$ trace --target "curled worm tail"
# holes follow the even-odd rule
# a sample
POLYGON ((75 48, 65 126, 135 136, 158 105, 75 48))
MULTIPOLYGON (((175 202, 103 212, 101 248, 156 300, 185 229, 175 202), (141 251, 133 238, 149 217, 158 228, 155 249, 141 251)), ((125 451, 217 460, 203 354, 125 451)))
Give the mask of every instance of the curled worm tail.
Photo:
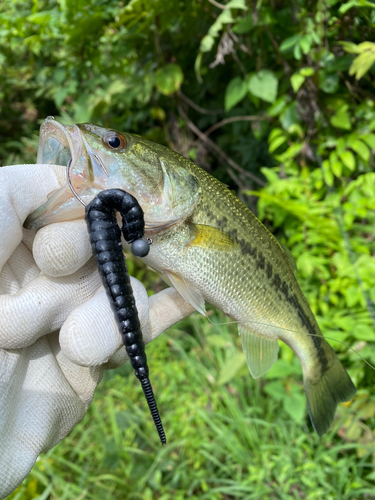
POLYGON ((121 242, 121 230, 128 244, 138 240, 144 235, 144 224, 143 213, 136 199, 128 193, 119 189, 109 189, 99 193, 86 208, 86 217, 93 253, 96 259, 103 284, 107 292, 127 352, 136 376, 139 379, 162 444, 167 442, 149 378, 149 372, 143 339, 132 289, 121 242), (120 231, 116 218, 116 211, 121 213, 123 225, 120 231))

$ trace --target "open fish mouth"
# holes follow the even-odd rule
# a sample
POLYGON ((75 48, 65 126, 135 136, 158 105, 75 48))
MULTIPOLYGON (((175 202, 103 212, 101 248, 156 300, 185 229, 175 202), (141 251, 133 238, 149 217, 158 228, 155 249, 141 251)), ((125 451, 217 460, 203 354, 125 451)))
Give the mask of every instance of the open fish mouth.
POLYGON ((99 191, 105 189, 108 176, 107 172, 100 158, 92 152, 83 135, 78 125, 65 126, 59 123, 52 117, 48 117, 41 126, 37 157, 37 163, 42 164, 60 165, 67 167, 67 182, 63 187, 50 194, 46 203, 41 206, 25 219, 24 227, 28 229, 38 229, 53 222, 80 219, 84 217, 84 205, 89 204, 99 191))
POLYGON ((72 152, 74 149, 74 145, 79 145, 79 137, 80 133, 77 126, 64 126, 59 123, 52 117, 48 117, 41 126, 37 158, 37 162, 41 164, 52 164, 66 166, 72 158, 72 152))

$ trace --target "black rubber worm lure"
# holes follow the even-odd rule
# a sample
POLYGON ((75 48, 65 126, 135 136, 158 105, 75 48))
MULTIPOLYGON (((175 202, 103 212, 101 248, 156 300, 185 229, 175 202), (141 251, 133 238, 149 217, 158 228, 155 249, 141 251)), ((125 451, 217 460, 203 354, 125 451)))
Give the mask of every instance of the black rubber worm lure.
POLYGON ((147 241, 142 239, 144 232, 144 221, 143 212, 136 199, 128 193, 120 189, 109 189, 99 193, 90 204, 86 206, 86 213, 85 217, 88 227, 93 252, 95 256, 101 277, 111 303, 122 338, 137 378, 139 379, 162 444, 166 444, 166 438, 149 378, 149 372, 143 339, 133 294, 121 242, 121 231, 127 243, 132 243, 131 250, 136 256, 143 257, 147 255, 149 250, 149 245, 147 241), (116 212, 121 213, 123 226, 120 231, 116 218, 116 212))

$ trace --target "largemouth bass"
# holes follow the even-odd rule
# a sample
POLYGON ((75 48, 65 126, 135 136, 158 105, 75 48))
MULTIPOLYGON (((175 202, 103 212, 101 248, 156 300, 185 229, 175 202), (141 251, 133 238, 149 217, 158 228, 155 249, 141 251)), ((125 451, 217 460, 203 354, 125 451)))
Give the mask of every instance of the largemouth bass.
POLYGON ((264 375, 277 359, 280 339, 292 348, 301 362, 308 408, 313 428, 322 436, 329 428, 334 418, 337 404, 352 399, 356 390, 350 378, 331 347, 324 338, 297 281, 288 255, 273 236, 245 205, 223 184, 190 161, 170 149, 127 133, 121 133, 90 124, 64 126, 49 117, 41 128, 37 163, 70 165, 70 182, 51 196, 45 204, 30 215, 25 224, 30 228, 38 228, 50 223, 84 217, 84 211, 78 199, 88 204, 101 189, 120 188, 132 194, 143 208, 145 220, 145 236, 153 240, 149 254, 143 260, 158 273, 201 313, 205 315, 205 301, 211 303, 237 322, 249 370, 254 378, 264 375))

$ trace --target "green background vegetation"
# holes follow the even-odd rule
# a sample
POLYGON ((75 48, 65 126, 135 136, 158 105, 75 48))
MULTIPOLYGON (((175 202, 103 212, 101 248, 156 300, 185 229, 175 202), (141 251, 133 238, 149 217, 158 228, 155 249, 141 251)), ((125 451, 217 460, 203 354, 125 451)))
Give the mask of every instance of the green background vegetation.
MULTIPOLYGON (((225 5, 214 0, 133 0, 129 2, 110 0, 3 0, 0 5, 0 160, 3 165, 36 161, 38 126, 50 114, 65 123, 90 122, 138 134, 176 149, 229 185, 291 251, 297 263, 299 281, 322 328, 359 389, 354 402, 340 406, 334 428, 320 440, 312 431, 306 415, 300 365, 289 349, 282 345, 280 359, 263 380, 253 381, 246 368, 235 325, 216 326, 229 320, 216 311, 210 311, 211 323, 196 314, 170 330, 148 348, 153 383, 169 441, 168 446, 161 449, 138 386, 129 366, 107 373, 85 418, 64 441, 42 457, 12 499, 235 499, 375 499, 375 401, 374 392, 375 372, 350 347, 375 366, 375 216, 375 139, 374 44, 375 4, 368 0, 325 1, 232 0, 225 5)), ((155 292, 161 286, 157 276, 131 262, 131 271, 155 292)))

